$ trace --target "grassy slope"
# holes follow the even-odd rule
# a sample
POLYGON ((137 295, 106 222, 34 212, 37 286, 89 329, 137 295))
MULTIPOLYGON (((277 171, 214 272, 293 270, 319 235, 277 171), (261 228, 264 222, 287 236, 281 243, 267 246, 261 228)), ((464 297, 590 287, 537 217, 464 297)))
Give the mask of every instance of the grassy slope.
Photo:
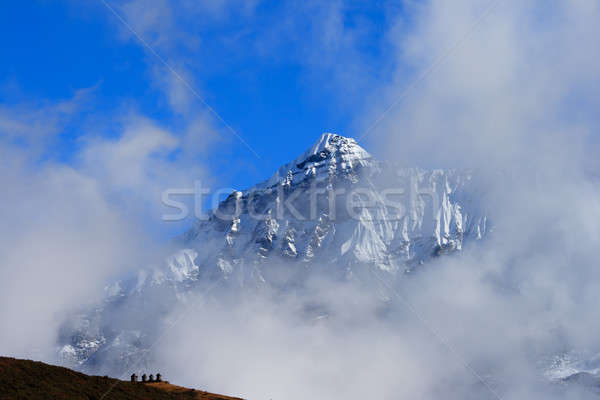
POLYGON ((65 368, 28 360, 20 360, 12 358, 0 357, 0 400, 27 399, 35 400, 39 399, 100 400, 104 394, 110 390, 103 400, 139 399, 150 400, 194 399, 211 400, 240 400, 232 397, 223 396, 167 384, 136 384, 115 379, 96 376, 90 376, 65 368))

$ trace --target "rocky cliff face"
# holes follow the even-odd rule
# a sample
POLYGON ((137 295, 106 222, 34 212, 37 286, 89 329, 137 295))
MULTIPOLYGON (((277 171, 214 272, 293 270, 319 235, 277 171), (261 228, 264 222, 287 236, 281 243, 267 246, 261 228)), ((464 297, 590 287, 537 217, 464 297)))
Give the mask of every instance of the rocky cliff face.
POLYGON ((200 277, 236 279, 241 285, 268 281, 260 265, 279 260, 296 263, 308 268, 313 264, 326 265, 350 277, 357 266, 368 266, 393 274, 401 273, 443 252, 461 249, 465 241, 481 239, 489 229, 486 213, 482 211, 472 175, 469 171, 404 169, 375 160, 352 139, 325 133, 312 147, 291 163, 283 166, 268 180, 245 191, 232 193, 206 221, 199 221, 184 235, 183 245, 196 253, 195 261, 200 277))
POLYGON ((212 285, 256 289, 266 286, 282 289, 301 284, 304 279, 314 273, 325 273, 337 279, 367 280, 373 271, 390 280, 398 279, 436 256, 461 251, 468 242, 483 239, 491 228, 473 174, 469 171, 398 168, 392 164, 376 160, 352 139, 326 132, 314 145, 295 160, 281 167, 270 179, 244 191, 235 191, 205 218, 197 221, 178 241, 180 248, 158 267, 141 270, 135 279, 115 284, 108 289, 105 302, 94 311, 85 313, 64 327, 60 353, 63 362, 93 372, 112 372, 127 359, 148 347, 155 334, 144 316, 166 313, 191 293, 200 292, 212 285))

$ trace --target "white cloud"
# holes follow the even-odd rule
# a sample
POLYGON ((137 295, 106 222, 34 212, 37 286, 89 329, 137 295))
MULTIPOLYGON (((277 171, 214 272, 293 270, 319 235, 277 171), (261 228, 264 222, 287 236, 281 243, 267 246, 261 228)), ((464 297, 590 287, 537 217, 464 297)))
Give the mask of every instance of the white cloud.
POLYGON ((49 165, 40 169, 31 165, 26 155, 14 149, 1 148, 2 170, 11 172, 2 174, 0 182, 3 188, 3 205, 0 216, 3 222, 0 232, 0 303, 0 316, 5 327, 0 335, 0 353, 46 359, 52 355, 47 353, 54 345, 62 313, 74 306, 88 304, 98 299, 105 281, 137 262, 144 240, 138 229, 120 213, 119 208, 106 201, 97 182, 72 168, 58 165, 49 165))
MULTIPOLYGON (((553 3, 528 1, 517 4, 501 2, 484 20, 477 20, 488 2, 464 1, 449 3, 434 1, 419 11, 414 30, 396 38, 399 69, 395 80, 381 99, 381 107, 401 96, 415 75, 406 75, 406 65, 416 69, 418 74, 452 49, 424 80, 410 91, 406 99, 387 115, 374 134, 385 136, 394 141, 394 156, 412 164, 430 163, 440 165, 491 165, 496 168, 522 162, 537 169, 542 166, 530 163, 543 162, 545 167, 551 164, 541 157, 556 152, 556 157, 565 160, 577 159, 585 130, 590 128, 589 122, 597 122, 588 107, 599 98, 591 89, 599 87, 592 75, 600 63, 600 55, 593 45, 593 39, 598 33, 590 15, 598 15, 598 8, 589 2, 553 3), (539 151, 536 157, 530 157, 535 149, 539 151)), ((382 115, 383 107, 373 109, 365 125, 382 115)))
POLYGON ((170 187, 193 187, 194 180, 208 177, 203 165, 197 158, 211 143, 210 139, 196 139, 193 135, 210 136, 210 123, 200 123, 201 119, 177 136, 148 119, 133 113, 121 118, 122 125, 112 135, 93 136, 89 133, 80 133, 80 150, 75 150, 74 161, 68 165, 45 155, 60 147, 55 143, 65 124, 78 109, 78 94, 74 98, 55 104, 3 106, 0 123, 3 128, 0 144, 0 185, 3 189, 3 206, 0 210, 0 287, 0 317, 7 328, 0 333, 0 353, 46 360, 54 360, 53 347, 56 343, 59 327, 67 312, 98 301, 106 284, 162 257, 166 243, 165 234, 173 233, 172 228, 161 224, 162 207, 160 193, 170 187))
MULTIPOLYGON (((16 144, 27 148, 38 155, 55 141, 56 137, 66 125, 76 117, 78 113, 84 112, 94 95, 94 88, 76 90, 72 98, 55 102, 43 101, 33 101, 12 105, 6 103, 0 104, 0 143, 7 144, 16 144)), ((11 97, 9 92, 6 97, 11 97)))

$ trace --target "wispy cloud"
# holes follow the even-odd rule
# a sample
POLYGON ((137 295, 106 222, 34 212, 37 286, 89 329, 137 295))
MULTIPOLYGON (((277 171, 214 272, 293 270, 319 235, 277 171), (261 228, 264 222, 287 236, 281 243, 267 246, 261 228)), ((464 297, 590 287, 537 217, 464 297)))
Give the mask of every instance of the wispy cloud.
POLYGON ((199 117, 194 124, 175 134, 157 123, 134 112, 100 117, 95 115, 88 118, 95 122, 109 118, 111 122, 97 128, 86 130, 90 121, 81 123, 76 135, 78 143, 68 164, 52 156, 56 141, 72 118, 83 118, 79 113, 86 96, 86 90, 75 94, 72 98, 57 102, 41 101, 33 103, 3 105, 0 114, 0 165, 3 172, 0 176, 0 184, 3 189, 3 206, 0 213, 3 223, 0 229, 0 300, 4 306, 0 308, 0 316, 10 329, 0 334, 0 353, 52 361, 60 323, 66 312, 99 300, 107 283, 163 256, 165 232, 173 234, 170 228, 159 224, 161 212, 160 192, 171 185, 189 186, 194 180, 210 178, 198 156, 211 145, 211 125, 199 117), (205 140, 199 142, 195 135, 199 130, 205 140))
POLYGON ((16 103, 10 103, 6 102, 0 103, 0 143, 4 145, 13 145, 17 144, 28 149, 28 151, 35 151, 38 155, 50 145, 56 142, 58 136, 69 123, 79 118, 81 114, 87 109, 94 96, 94 88, 77 90, 71 98, 57 101, 39 100, 32 100, 16 103))

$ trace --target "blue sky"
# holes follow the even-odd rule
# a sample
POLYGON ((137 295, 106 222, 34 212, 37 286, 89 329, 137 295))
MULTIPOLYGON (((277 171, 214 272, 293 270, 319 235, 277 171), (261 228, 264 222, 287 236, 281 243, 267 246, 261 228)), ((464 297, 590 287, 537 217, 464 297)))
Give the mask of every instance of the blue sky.
MULTIPOLYGON (((408 167, 497 168, 524 164, 536 169, 541 159, 528 153, 541 144, 590 148, 596 141, 590 133, 597 122, 597 47, 589 39, 598 36, 594 27, 595 3, 586 1, 570 6, 555 1, 550 8, 540 1, 532 0, 525 6, 485 0, 465 0, 452 4, 442 1, 302 1, 220 0, 200 1, 136 0, 36 1, 3 3, 0 14, 2 59, 0 73, 0 165, 16 181, 7 183, 26 190, 30 182, 42 181, 49 174, 58 174, 69 191, 74 177, 97 186, 99 203, 139 221, 162 222, 161 194, 168 188, 192 187, 197 179, 213 188, 244 189, 269 177, 279 166, 297 157, 326 130, 357 138, 388 109, 384 119, 361 145, 381 159, 390 159, 408 167), (207 103, 228 125, 207 111, 207 103), (229 130, 229 126, 250 146, 251 150, 229 130), (548 143, 549 131, 559 139, 548 143), (151 48, 143 45, 129 27, 151 48), (166 68, 156 54, 174 70, 166 68)), ((186 229, 187 221, 168 233, 186 229)))
MULTIPOLYGON (((212 123, 223 141, 200 155, 204 163, 208 162, 213 176, 234 187, 246 187, 266 178, 280 165, 294 158, 326 130, 352 136, 360 133, 359 119, 366 102, 380 84, 391 79, 392 64, 385 36, 389 25, 388 14, 398 15, 400 7, 378 2, 349 2, 329 7, 298 3, 262 2, 243 7, 240 3, 217 4, 212 8, 179 11, 163 2, 108 1, 110 5, 179 73, 200 93, 202 98, 260 155, 260 160, 213 117, 212 123), (157 15, 136 21, 146 7, 156 9, 157 15), (336 28, 328 33, 329 25, 336 28)), ((169 103, 169 95, 160 80, 171 74, 153 54, 139 42, 101 2, 41 1, 3 3, 0 15, 2 62, 0 66, 0 99, 4 106, 49 104, 71 99, 78 90, 88 90, 84 104, 66 118, 44 151, 44 157, 70 164, 82 145, 81 137, 94 136, 116 137, 120 136, 119 119, 124 109, 132 110, 177 135, 196 116, 206 113, 206 108, 198 99, 190 98, 183 112, 169 103)))

